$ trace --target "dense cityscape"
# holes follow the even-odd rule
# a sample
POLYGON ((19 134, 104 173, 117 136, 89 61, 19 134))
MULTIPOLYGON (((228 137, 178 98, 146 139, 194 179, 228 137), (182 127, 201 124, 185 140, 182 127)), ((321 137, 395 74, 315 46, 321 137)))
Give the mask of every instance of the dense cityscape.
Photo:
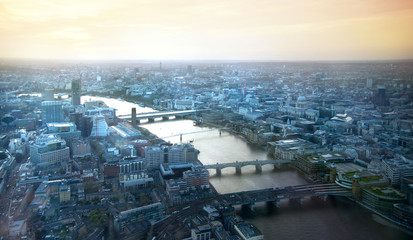
POLYGON ((274 62, 228 61, 60 61, 1 60, 0 65, 0 115, 1 119, 0 148, 0 239, 227 239, 411 239, 413 230, 413 61, 274 62))

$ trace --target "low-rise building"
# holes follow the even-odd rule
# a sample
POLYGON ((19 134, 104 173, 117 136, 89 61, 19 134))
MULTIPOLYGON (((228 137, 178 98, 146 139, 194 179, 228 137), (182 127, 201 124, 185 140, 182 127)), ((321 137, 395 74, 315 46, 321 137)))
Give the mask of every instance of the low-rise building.
POLYGON ((123 231, 123 230, 126 225, 149 220, 158 220, 165 216, 166 212, 166 209, 160 202, 148 205, 132 209, 120 212, 118 215, 114 216, 115 228, 117 232, 123 231))
POLYGON ((406 199, 405 195, 401 193, 395 189, 390 187, 368 187, 366 188, 362 188, 362 202, 368 206, 385 212, 392 212, 394 207, 393 205, 397 203, 402 203, 406 199))

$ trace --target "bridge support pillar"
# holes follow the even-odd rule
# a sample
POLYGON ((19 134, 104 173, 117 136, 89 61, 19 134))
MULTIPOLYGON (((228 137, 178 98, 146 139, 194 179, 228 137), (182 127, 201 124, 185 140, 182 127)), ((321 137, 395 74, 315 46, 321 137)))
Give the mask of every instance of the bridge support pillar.
POLYGON ((246 204, 242 205, 243 210, 244 209, 247 209, 251 211, 254 211, 254 204, 246 204))
POLYGON ((269 202, 271 204, 277 208, 279 208, 280 202, 281 201, 277 199, 277 200, 269 202))
POLYGON ((169 117, 164 117, 166 116, 162 117, 162 120, 165 121, 169 120, 169 117))
POLYGON ((182 144, 182 134, 180 134, 180 141, 182 144))
POLYGON ((273 167, 274 165, 274 169, 279 169, 281 165, 279 164, 274 164, 273 167))
POLYGON ((247 205, 250 210, 253 211, 254 211, 254 204, 251 204, 247 205))
POLYGON ((222 172, 220 168, 217 168, 216 170, 216 174, 217 176, 221 176, 222 174, 222 172))
POLYGON ((258 164, 259 165, 254 166, 256 167, 256 173, 261 173, 262 171, 262 166, 258 164))
POLYGON ((304 199, 305 198, 291 198, 290 200, 289 198, 289 203, 293 205, 299 206, 303 203, 304 199))
POLYGON ((183 119, 183 116, 177 115, 175 115, 175 119, 183 119))
POLYGON ((236 169, 236 174, 241 175, 242 171, 241 170, 241 166, 237 166, 235 167, 236 169))
POLYGON ((222 132, 223 131, 219 130, 219 136, 221 136, 222 132))
POLYGON ((155 119, 153 118, 148 118, 148 122, 151 123, 155 121, 155 119))

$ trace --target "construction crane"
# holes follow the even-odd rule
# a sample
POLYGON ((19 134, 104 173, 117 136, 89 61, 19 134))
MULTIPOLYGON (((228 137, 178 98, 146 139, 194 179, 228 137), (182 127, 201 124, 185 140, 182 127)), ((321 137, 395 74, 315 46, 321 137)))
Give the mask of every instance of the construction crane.
POLYGON ((81 73, 78 65, 76 65, 78 73, 79 73, 79 89, 81 92, 82 80, 82 73, 81 73))

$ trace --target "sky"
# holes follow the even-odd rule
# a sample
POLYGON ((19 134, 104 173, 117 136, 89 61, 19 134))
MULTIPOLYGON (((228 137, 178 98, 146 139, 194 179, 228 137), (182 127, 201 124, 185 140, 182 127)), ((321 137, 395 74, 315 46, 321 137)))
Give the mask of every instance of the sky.
POLYGON ((262 60, 266 61, 339 60, 368 60, 413 59, 413 0, 69 0, 0 0, 0 58, 63 59, 69 59, 178 60, 262 60))

